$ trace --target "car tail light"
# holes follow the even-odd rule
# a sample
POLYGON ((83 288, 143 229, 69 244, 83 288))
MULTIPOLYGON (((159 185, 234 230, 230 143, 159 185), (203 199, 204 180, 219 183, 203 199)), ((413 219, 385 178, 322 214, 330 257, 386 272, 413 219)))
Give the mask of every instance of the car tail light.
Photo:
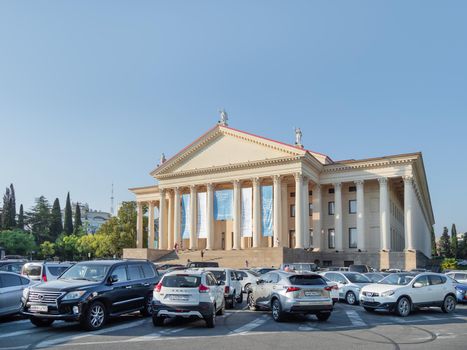
POLYGON ((230 290, 230 287, 229 286, 225 286, 224 290, 225 294, 229 294, 230 290))
POLYGON ((208 289, 210 288, 202 284, 201 283, 198 289, 200 294, 201 293, 208 293, 210 289, 208 289))
POLYGON ((42 280, 43 282, 47 282, 47 277, 45 271, 43 271, 42 274, 42 280))
POLYGON ((330 292, 331 291, 334 289, 333 286, 327 286, 323 289, 330 292))
POLYGON ((291 292, 299 291, 301 289, 297 287, 287 287, 286 293, 291 292))
POLYGON ((161 290, 162 285, 160 281, 155 287, 154 290, 155 292, 159 293, 161 290))

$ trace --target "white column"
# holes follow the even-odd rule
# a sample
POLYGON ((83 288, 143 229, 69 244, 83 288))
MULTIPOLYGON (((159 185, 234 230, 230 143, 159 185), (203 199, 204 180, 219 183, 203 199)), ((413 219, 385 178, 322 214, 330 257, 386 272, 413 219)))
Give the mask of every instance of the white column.
POLYGON ((315 249, 322 250, 322 242, 321 238, 322 224, 322 201, 321 186, 317 183, 313 188, 313 198, 312 196, 313 204, 313 245, 315 249))
POLYGON ((172 191, 167 192, 169 196, 168 205, 168 213, 167 218, 168 216, 168 222, 167 243, 167 249, 169 250, 173 249, 174 245, 173 236, 174 238, 173 231, 174 233, 173 227, 174 229, 173 212, 174 214, 173 205, 173 196, 172 191))
POLYGON ((190 185, 190 212, 191 210, 190 217, 190 238, 189 249, 192 250, 196 250, 197 248, 197 195, 197 191, 196 186, 192 185, 191 187, 190 185))
POLYGON ((166 244, 165 236, 166 228, 166 190, 161 188, 160 193, 159 215, 159 223, 158 244, 158 248, 161 249, 167 249, 166 244))
POLYGON ((282 208, 281 212, 282 218, 281 223, 282 233, 280 237, 280 246, 285 247, 289 247, 289 220, 290 212, 289 214, 288 193, 288 187, 287 183, 281 183, 281 202, 282 208))
POLYGON ((148 248, 150 249, 154 249, 155 228, 154 221, 154 202, 149 202, 148 209, 148 248))
POLYGON ((214 185, 212 184, 207 184, 207 219, 207 228, 206 226, 207 234, 207 240, 206 249, 212 250, 214 245, 214 224, 213 203, 213 193, 214 185))
POLYGON ((309 181, 307 177, 304 177, 303 180, 303 227, 304 237, 303 235, 304 248, 309 248, 310 246, 310 235, 309 231, 310 227, 309 218, 309 181))
POLYGON ((174 246, 176 242, 180 248, 181 245, 181 210, 180 191, 178 187, 174 189, 174 246))
POLYGON ((389 193, 388 182, 387 178, 380 178, 378 179, 380 186, 380 230, 381 236, 380 240, 381 240, 380 244, 381 250, 389 251, 391 247, 390 246, 390 212, 389 193))
POLYGON ((334 186, 335 206, 335 212, 334 216, 335 224, 335 248, 338 252, 343 250, 343 233, 342 202, 341 183, 336 183, 332 186, 334 186))
POLYGON ((364 210, 365 206, 364 201, 364 180, 355 181, 356 186, 357 214, 356 225, 357 223, 357 248, 363 251, 367 250, 366 249, 365 238, 365 215, 364 210))
POLYGON ((278 175, 274 175, 273 178, 273 237, 273 246, 276 247, 282 246, 281 237, 281 214, 282 210, 281 206, 282 202, 281 197, 281 177, 278 175))
POLYGON ((136 247, 139 248, 143 248, 143 205, 141 202, 137 202, 137 234, 136 247))
POLYGON ((261 231, 261 219, 260 196, 260 179, 255 177, 252 181, 253 185, 253 248, 256 248, 260 247, 261 231))
POLYGON ((303 176, 298 173, 294 175, 295 179, 295 238, 295 248, 302 248, 304 247, 303 216, 303 176))
POLYGON ((404 216, 405 238, 405 250, 414 250, 413 233, 413 220, 412 216, 413 200, 413 179, 410 175, 403 178, 404 182, 404 216))
POLYGON ((241 242, 240 230, 241 230, 240 226, 241 220, 241 184, 239 180, 234 180, 233 183, 233 236, 234 234, 233 241, 233 245, 232 249, 236 250, 240 249, 241 245, 240 240, 241 242))

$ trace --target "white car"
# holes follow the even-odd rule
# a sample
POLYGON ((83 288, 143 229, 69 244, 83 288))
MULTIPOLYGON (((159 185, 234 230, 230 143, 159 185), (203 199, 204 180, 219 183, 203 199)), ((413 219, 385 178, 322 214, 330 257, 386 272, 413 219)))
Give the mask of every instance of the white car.
POLYGON ((354 305, 358 304, 360 292, 363 287, 372 283, 367 277, 360 273, 356 272, 345 272, 330 271, 320 274, 333 282, 337 283, 338 290, 339 294, 339 300, 345 300, 349 305, 354 305))
POLYGON ((199 269, 202 270, 211 272, 224 288, 224 294, 226 306, 229 309, 235 308, 235 303, 243 303, 243 295, 241 282, 243 278, 237 275, 235 270, 229 268, 213 267, 199 269))
POLYGON ((154 326, 163 326, 164 322, 166 318, 197 318, 204 319, 208 328, 215 328, 216 315, 223 315, 225 310, 224 289, 210 272, 198 270, 185 270, 183 271, 174 271, 166 273, 154 289, 152 307, 153 312, 152 317, 154 326))
POLYGON ((323 278, 326 282, 331 288, 330 295, 333 301, 333 305, 334 304, 339 301, 339 290, 338 285, 337 283, 330 280, 324 276, 322 276, 323 278))
POLYGON ((257 273, 251 270, 236 270, 235 272, 237 276, 242 278, 242 280, 240 280, 240 282, 242 286, 242 292, 247 293, 251 286, 256 284, 257 280, 260 279, 260 274, 257 273))
POLYGON ((466 284, 467 282, 467 271, 451 271, 447 273, 446 274, 446 275, 454 279, 460 283, 466 284))
POLYGON ((411 311, 418 307, 435 306, 441 307, 443 312, 449 313, 455 310, 456 304, 456 290, 452 280, 441 274, 431 273, 423 273, 419 274, 407 273, 395 273, 386 277, 378 283, 363 287, 360 296, 361 305, 369 312, 379 309, 383 309, 393 311, 398 315, 404 317, 408 316, 411 311))
POLYGON ((28 277, 30 280, 35 281, 46 282, 54 280, 57 280, 60 275, 70 267, 74 265, 72 263, 64 262, 29 262, 24 264, 21 271, 21 275, 28 277))

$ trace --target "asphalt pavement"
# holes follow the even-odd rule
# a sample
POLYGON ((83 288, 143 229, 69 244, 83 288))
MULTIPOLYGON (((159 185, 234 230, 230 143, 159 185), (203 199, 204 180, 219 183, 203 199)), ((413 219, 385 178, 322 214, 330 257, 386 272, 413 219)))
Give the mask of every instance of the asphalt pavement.
POLYGON ((400 318, 388 313, 368 313, 361 307, 338 303, 329 321, 320 322, 313 316, 290 317, 286 322, 278 323, 273 321, 269 312, 252 312, 246 309, 245 304, 234 310, 227 310, 225 315, 217 318, 217 323, 214 329, 206 329, 204 321, 172 320, 163 327, 155 328, 150 318, 144 318, 136 314, 124 316, 110 321, 103 329, 93 332, 83 332, 76 323, 56 322, 49 328, 37 328, 27 320, 17 317, 0 320, 0 350, 58 349, 69 350, 90 350, 166 349, 255 349, 346 349, 465 349, 467 342, 467 305, 459 305, 454 313, 447 315, 441 312, 439 308, 428 308, 420 310, 405 318, 400 318))

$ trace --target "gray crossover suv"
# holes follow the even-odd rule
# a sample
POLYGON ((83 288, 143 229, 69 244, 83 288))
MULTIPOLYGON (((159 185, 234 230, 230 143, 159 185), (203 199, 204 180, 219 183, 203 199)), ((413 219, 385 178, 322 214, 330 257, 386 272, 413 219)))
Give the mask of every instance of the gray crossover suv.
POLYGON ((253 284, 248 292, 248 305, 251 310, 265 309, 271 310, 273 319, 278 322, 283 321, 285 316, 290 313, 303 314, 315 314, 320 321, 325 321, 330 317, 333 306, 333 301, 330 294, 332 287, 327 285, 326 281, 320 275, 313 273, 292 273, 277 270, 265 274, 258 280, 256 284, 253 284))

